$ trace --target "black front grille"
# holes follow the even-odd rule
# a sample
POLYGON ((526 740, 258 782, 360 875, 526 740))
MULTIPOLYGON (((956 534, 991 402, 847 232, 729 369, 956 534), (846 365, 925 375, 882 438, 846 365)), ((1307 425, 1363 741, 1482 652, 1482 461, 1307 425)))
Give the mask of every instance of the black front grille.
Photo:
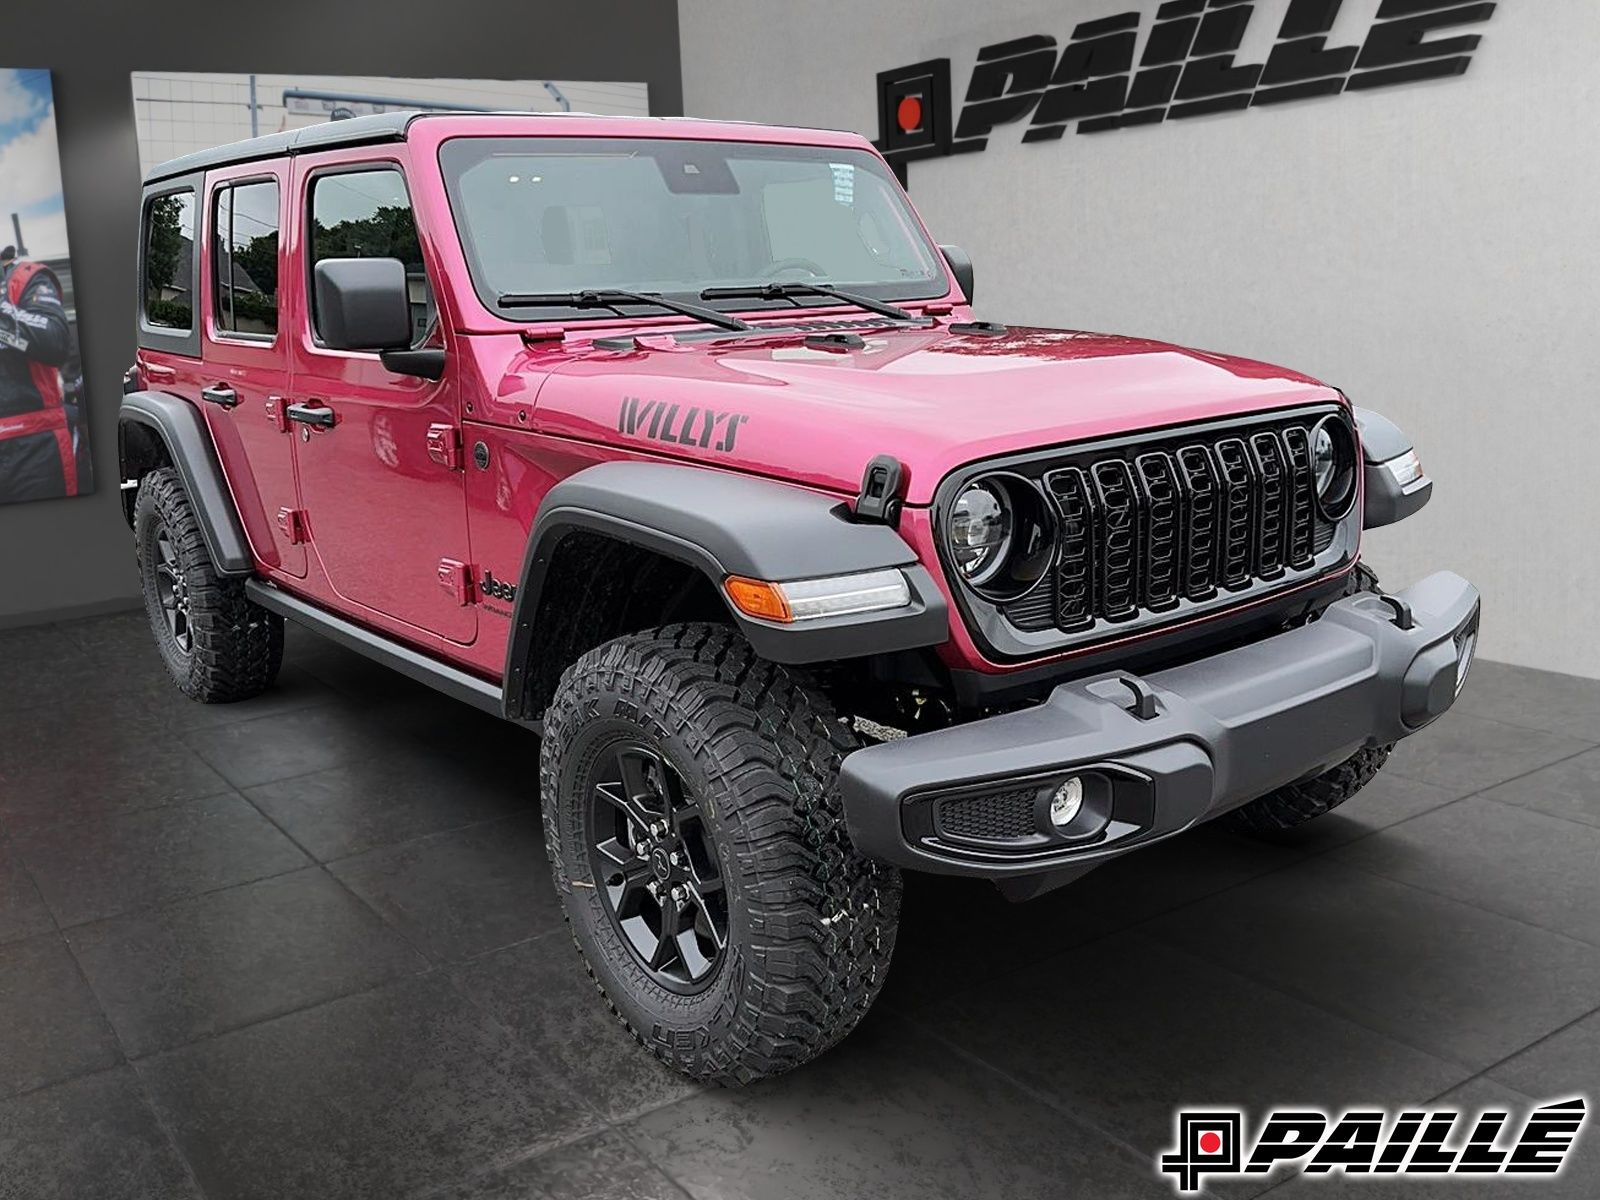
POLYGON ((1023 631, 1057 630, 1070 634, 1117 626, 1255 591, 1317 566, 1317 557, 1331 545, 1337 528, 1316 509, 1310 448, 1312 428, 1325 411, 1135 440, 1124 446, 1098 447, 1044 463, 1036 476, 1056 508, 1058 555, 1051 572, 1033 593, 1000 607, 1011 625, 1023 631))
POLYGON ((986 841, 1011 841, 1025 838, 1037 832, 1034 810, 1036 787, 1000 793, 947 799, 940 802, 938 810, 938 825, 943 834, 957 838, 986 841))

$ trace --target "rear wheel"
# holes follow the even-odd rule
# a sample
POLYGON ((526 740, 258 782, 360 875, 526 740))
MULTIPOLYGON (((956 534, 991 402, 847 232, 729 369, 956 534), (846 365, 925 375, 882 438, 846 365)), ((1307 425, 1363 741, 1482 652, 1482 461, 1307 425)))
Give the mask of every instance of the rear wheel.
POLYGON ((139 487, 134 524, 137 555, 145 604, 157 645, 169 673, 184 693, 201 702, 220 703, 247 699, 265 690, 276 679, 283 653, 283 620, 252 603, 245 594, 243 580, 218 575, 177 471, 164 467, 145 476, 139 487))
POLYGON ((541 779, 547 846, 557 887, 579 949, 612 1010, 654 1055, 686 1075, 705 1080, 744 1082, 792 1069, 835 1044, 855 1026, 881 990, 894 942, 901 891, 898 873, 855 852, 845 830, 835 778, 840 760, 858 744, 852 730, 800 675, 758 658, 734 630, 721 625, 681 625, 615 640, 585 654, 565 674, 544 719, 541 779))
POLYGON ((1281 788, 1220 817, 1221 822, 1238 832, 1261 835, 1286 831, 1326 814, 1356 794, 1372 780, 1388 759, 1392 745, 1363 749, 1349 759, 1328 771, 1303 781, 1281 788))

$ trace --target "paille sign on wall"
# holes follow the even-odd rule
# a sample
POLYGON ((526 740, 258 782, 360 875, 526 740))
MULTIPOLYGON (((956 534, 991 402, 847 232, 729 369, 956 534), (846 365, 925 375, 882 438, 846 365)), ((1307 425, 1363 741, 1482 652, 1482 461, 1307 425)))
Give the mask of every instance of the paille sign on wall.
POLYGON ((1255 0, 1171 0, 1160 5, 1141 46, 1142 14, 1134 12, 1079 23, 1064 49, 1051 36, 1035 34, 980 49, 959 119, 951 129, 950 59, 934 59, 878 75, 879 147, 904 180, 909 161, 983 149, 995 126, 1030 119, 1023 142, 1058 140, 1070 126, 1085 134, 1460 75, 1467 70, 1480 36, 1435 32, 1480 23, 1492 16, 1496 3, 1461 3, 1457 0, 1383 0, 1361 45, 1328 46, 1343 0, 1291 0, 1265 63, 1239 64, 1235 58, 1257 9, 1255 0))

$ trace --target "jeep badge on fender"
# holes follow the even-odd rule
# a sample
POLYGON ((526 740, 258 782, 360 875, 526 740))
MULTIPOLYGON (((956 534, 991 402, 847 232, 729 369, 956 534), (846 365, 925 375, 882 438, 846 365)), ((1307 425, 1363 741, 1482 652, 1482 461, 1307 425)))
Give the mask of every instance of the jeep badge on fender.
MULTIPOLYGON (((456 698, 528 728, 551 880, 605 1004, 662 1062, 699 1081, 746 1082, 792 1070, 846 1037, 878 998, 894 955, 904 871, 972 877, 1026 900, 1208 820, 1268 835, 1324 815, 1370 783, 1395 745, 1441 717, 1464 687, 1478 642, 1479 592, 1448 571, 1388 594, 1360 560, 1363 530, 1409 518, 1434 487, 1402 430, 1305 373, 1141 339, 979 320, 969 257, 932 241, 883 156, 858 134, 703 121, 551 114, 386 112, 193 154, 149 172, 140 209, 146 258, 181 240, 195 251, 142 267, 183 276, 141 297, 137 370, 120 412, 121 480, 153 638, 177 687, 201 703, 245 699, 275 682, 287 619, 320 631, 456 698), (239 346, 204 321, 175 328, 168 292, 208 296, 220 269, 215 215, 243 205, 280 221, 250 252, 277 256, 283 336, 239 346), (393 255, 346 256, 381 226, 393 255)), ((1186 1179, 1215 1166, 1206 1127, 1179 1166, 1186 1179)))

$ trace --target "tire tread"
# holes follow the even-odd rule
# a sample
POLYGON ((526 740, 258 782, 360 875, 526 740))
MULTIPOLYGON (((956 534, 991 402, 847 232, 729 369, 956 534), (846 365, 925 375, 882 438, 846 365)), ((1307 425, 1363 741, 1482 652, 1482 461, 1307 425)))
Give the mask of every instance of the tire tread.
POLYGON ((900 899, 899 873, 860 855, 849 842, 835 776, 843 756, 860 745, 854 732, 800 672, 760 659, 732 627, 686 623, 621 638, 587 652, 565 672, 546 716, 541 771, 547 846, 565 909, 572 887, 562 858, 557 796, 563 742, 581 720, 595 689, 633 691, 684 731, 709 774, 720 778, 731 808, 722 812, 724 871, 740 876, 751 935, 748 946, 731 946, 723 970, 735 969, 739 983, 710 1022, 691 1028, 643 1028, 619 1004, 585 955, 586 968, 612 1012, 638 1041, 669 1066, 696 1079, 741 1083, 782 1073, 815 1057, 845 1037, 871 1006, 882 986, 893 949, 900 899))
POLYGON ((179 688, 191 698, 206 703, 228 703, 255 697, 271 686, 280 670, 284 645, 283 619, 250 602, 241 579, 221 576, 215 569, 197 519, 177 471, 164 467, 146 475, 140 484, 135 513, 136 543, 146 606, 165 665, 179 688), (167 527, 191 597, 192 651, 185 657, 168 644, 164 622, 145 562, 147 533, 156 520, 167 527))

